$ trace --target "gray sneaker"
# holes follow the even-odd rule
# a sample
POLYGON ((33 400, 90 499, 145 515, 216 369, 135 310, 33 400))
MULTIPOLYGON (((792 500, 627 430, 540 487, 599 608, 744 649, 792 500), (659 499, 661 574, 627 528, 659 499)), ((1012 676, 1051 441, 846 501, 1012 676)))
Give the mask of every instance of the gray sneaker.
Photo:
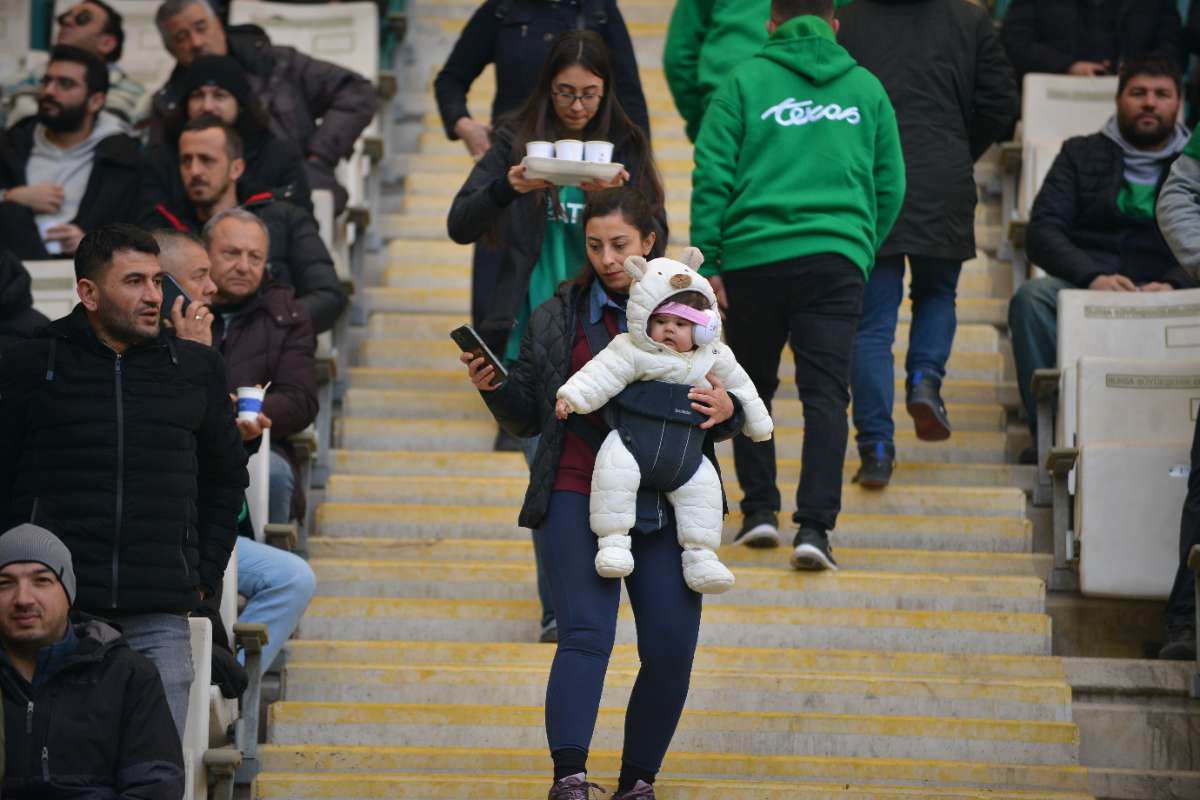
POLYGON ((549 792, 547 800, 593 800, 594 796, 591 790, 595 790, 602 793, 606 791, 604 788, 588 781, 585 773, 579 773, 564 778, 554 783, 549 792))
POLYGON ((648 784, 641 780, 638 780, 633 788, 625 792, 619 792, 613 795, 611 800, 655 800, 655 793, 652 785, 648 784))

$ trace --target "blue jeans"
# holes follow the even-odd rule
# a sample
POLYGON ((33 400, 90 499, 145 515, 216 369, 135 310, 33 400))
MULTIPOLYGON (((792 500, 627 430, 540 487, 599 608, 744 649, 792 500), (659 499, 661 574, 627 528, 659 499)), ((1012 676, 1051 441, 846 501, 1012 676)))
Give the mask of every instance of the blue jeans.
POLYGON ((1019 389, 1030 427, 1036 438, 1037 412, 1031 385, 1034 370, 1055 367, 1057 360, 1057 294, 1064 289, 1078 288, 1073 284, 1051 275, 1026 281, 1017 291, 1010 302, 1008 317, 1019 389))
MULTIPOLYGON (((550 751, 571 748, 589 751, 610 656, 614 644, 622 581, 599 577, 594 566, 598 540, 589 527, 589 498, 576 492, 553 491, 542 527, 534 532, 535 544, 545 565, 558 616, 558 644, 547 687, 546 722, 550 751)), ((673 526, 650 534, 633 533, 632 551, 636 565, 633 573, 624 579, 635 619, 640 666, 626 712, 623 762, 656 774, 669 746, 685 704, 701 619, 702 595, 688 589, 682 578, 681 550, 673 526)))
POLYGON ((291 516, 291 507, 295 483, 295 477, 290 461, 283 455, 273 449, 270 454, 269 467, 268 523, 288 523, 291 516))
MULTIPOLYGON (((306 561, 292 553, 240 536, 236 547, 238 593, 247 598, 247 604, 238 622, 266 624, 268 631, 268 644, 263 648, 262 663, 263 673, 268 669, 297 626, 315 591, 315 575, 306 561)), ((238 652, 239 660, 244 664, 244 652, 238 652)))
POLYGON ((185 731, 191 685, 194 679, 189 622, 185 614, 151 613, 115 617, 107 620, 120 630, 130 648, 150 660, 158 670, 169 706, 181 742, 185 731))
MULTIPOLYGON (((878 258, 866 286, 862 315, 855 343, 851 382, 856 439, 860 448, 880 444, 893 445, 895 426, 892 414, 895 381, 893 347, 903 291, 905 255, 878 258)), ((962 266, 961 262, 922 256, 908 256, 912 271, 911 291, 912 319, 905 369, 911 379, 919 373, 944 378, 956 330, 956 289, 962 266)))

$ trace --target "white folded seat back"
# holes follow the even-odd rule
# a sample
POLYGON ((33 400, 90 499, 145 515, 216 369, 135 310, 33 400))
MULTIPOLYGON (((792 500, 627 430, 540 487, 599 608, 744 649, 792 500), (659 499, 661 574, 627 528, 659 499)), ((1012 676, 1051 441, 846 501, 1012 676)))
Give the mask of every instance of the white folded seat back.
POLYGON ((209 744, 210 724, 209 720, 210 704, 212 642, 211 621, 203 617, 191 617, 189 621, 194 678, 189 695, 188 713, 183 742, 183 754, 186 778, 184 800, 207 800, 207 774, 203 759, 209 744))

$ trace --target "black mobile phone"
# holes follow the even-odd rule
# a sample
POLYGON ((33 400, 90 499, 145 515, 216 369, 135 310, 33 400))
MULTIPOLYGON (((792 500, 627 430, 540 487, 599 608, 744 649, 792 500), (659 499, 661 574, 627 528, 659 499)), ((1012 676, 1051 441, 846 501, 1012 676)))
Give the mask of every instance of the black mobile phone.
POLYGON ((175 280, 170 274, 164 272, 161 285, 163 296, 163 300, 161 312, 162 319, 169 321, 171 317, 171 312, 176 299, 180 296, 184 298, 180 313, 185 312, 191 300, 187 293, 175 280))
POLYGON ((477 357, 483 357, 488 364, 494 368, 496 378, 492 381, 495 386, 507 380, 508 374, 507 370, 474 329, 468 325, 463 325, 450 332, 450 336, 463 352, 470 353, 477 357))

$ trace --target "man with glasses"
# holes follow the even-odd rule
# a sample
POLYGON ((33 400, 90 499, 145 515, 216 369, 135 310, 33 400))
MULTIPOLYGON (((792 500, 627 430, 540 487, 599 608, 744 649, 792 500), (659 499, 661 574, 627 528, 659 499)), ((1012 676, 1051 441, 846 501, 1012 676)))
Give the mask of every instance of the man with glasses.
MULTIPOLYGON (((71 7, 58 16, 55 44, 76 47, 93 54, 108 65, 109 85, 105 109, 132 125, 145 116, 149 106, 149 97, 144 86, 131 78, 119 65, 123 50, 124 34, 121 15, 102 0, 86 0, 71 7)), ((38 67, 0 90, 0 126, 7 127, 37 113, 37 100, 44 69, 38 67)))
POLYGON ((125 133, 125 127, 116 116, 104 110, 108 89, 108 71, 98 57, 77 47, 58 45, 52 52, 38 92, 38 116, 23 121, 0 136, 0 242, 23 260, 63 257, 74 252, 83 236, 104 224, 134 221, 142 160, 137 141, 125 133))

